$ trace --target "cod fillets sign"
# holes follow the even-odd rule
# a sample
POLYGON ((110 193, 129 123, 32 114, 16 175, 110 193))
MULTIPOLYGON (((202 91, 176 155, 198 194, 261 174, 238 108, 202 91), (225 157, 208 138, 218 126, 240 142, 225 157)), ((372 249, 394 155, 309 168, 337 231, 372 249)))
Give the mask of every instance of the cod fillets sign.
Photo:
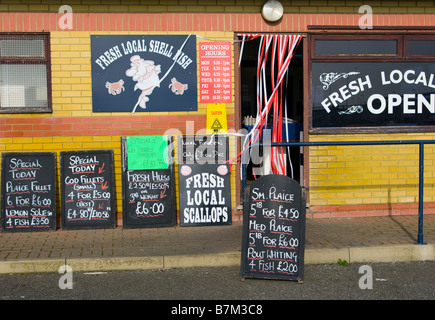
POLYGON ((2 229, 7 232, 20 232, 43 231, 54 230, 56 226, 56 153, 4 153, 2 156, 2 197, 1 201, 2 225, 2 229))
POLYGON ((305 230, 305 196, 300 185, 289 177, 281 175, 266 175, 250 184, 250 191, 245 196, 243 224, 242 256, 241 267, 241 277, 275 279, 303 281, 305 230))
POLYGON ((113 150, 105 151, 84 151, 60 152, 61 158, 60 164, 61 168, 61 218, 62 228, 66 229, 107 228, 113 228, 115 224, 114 187, 113 150))

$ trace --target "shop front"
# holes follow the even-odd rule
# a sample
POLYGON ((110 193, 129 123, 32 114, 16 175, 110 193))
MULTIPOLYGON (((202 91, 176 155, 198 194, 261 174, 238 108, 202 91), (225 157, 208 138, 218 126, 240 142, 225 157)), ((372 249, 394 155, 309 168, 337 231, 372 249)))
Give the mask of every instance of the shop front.
MULTIPOLYGON (((70 7, 71 11, 66 13, 51 4, 0 4, 0 149, 2 153, 54 153, 56 157, 57 208, 62 208, 61 152, 113 150, 113 207, 119 225, 124 219, 126 193, 138 204, 130 210, 142 215, 163 213, 163 205, 143 205, 153 197, 164 199, 161 203, 170 203, 177 222, 192 225, 228 224, 241 218, 243 186, 241 175, 241 156, 246 146, 246 135, 259 126, 265 129, 258 138, 274 141, 354 141, 434 139, 435 89, 434 13, 425 7, 403 6, 374 7, 374 29, 359 29, 358 6, 318 4, 309 7, 296 3, 284 4, 284 15, 276 22, 266 21, 261 14, 261 5, 248 0, 193 6, 173 5, 163 0, 156 5, 108 4, 87 5, 84 1, 70 7), (162 135, 169 146, 167 167, 156 167, 156 148, 141 149, 134 146, 134 136, 150 140, 162 135), (129 159, 146 157, 149 164, 128 171, 129 159), (168 177, 150 182, 145 177, 168 177), (144 182, 154 191, 139 189, 144 182), (202 138, 216 134, 210 141, 202 138), (132 189, 124 190, 131 183, 132 189)), ((250 181, 269 173, 287 174, 307 189, 307 217, 314 217, 416 214, 418 203, 418 150, 409 144, 400 146, 294 147, 270 154, 259 149, 250 154, 247 177, 250 181)), ((435 202, 433 147, 425 146, 425 213, 430 213, 435 202)))
MULTIPOLYGON (((308 129, 310 133, 310 141, 350 141, 433 140, 435 98, 434 73, 434 35, 429 31, 384 27, 372 32, 327 32, 316 30, 308 34, 309 47, 308 67, 310 71, 308 99, 308 129)), ((417 145, 402 144, 398 146, 385 145, 377 146, 321 147, 312 150, 309 162, 311 194, 317 194, 310 204, 326 205, 318 215, 353 216, 408 214, 416 212, 418 197, 419 150, 417 145)), ((433 194, 431 166, 433 149, 430 144, 425 146, 425 169, 424 200, 429 212, 433 194)))

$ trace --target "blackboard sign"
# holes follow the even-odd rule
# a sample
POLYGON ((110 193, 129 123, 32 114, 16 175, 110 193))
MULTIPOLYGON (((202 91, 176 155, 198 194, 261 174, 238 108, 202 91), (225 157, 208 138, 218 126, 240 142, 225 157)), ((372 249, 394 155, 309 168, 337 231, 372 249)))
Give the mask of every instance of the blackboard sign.
POLYGON ((232 223, 231 202, 231 191, 229 166, 226 162, 228 159, 228 137, 217 135, 213 136, 209 135, 187 135, 185 136, 179 136, 178 143, 179 167, 179 185, 180 221, 180 226, 196 226, 227 225, 232 223))
MULTIPOLYGON (((129 147, 126 140, 130 137, 123 137, 121 141, 122 149, 123 203, 123 227, 128 228, 163 227, 174 226, 176 222, 175 189, 173 164, 167 164, 167 169, 149 169, 145 168, 140 170, 130 170, 128 157, 136 157, 135 150, 147 150, 143 145, 142 148, 129 147)), ((171 138, 165 136, 167 143, 172 142, 171 138)), ((156 153, 147 157, 156 157, 156 153)))
POLYGON ((62 228, 67 229, 108 228, 113 228, 115 224, 114 181, 113 158, 113 150, 104 151, 98 150, 96 151, 69 151, 60 153, 61 180, 61 218, 62 228))
POLYGON ((435 64, 431 62, 316 62, 312 64, 312 128, 329 127, 355 127, 398 126, 412 126, 433 125, 435 121, 435 82, 434 78, 435 64))
POLYGON ((179 163, 198 163, 202 164, 207 163, 225 163, 228 159, 228 137, 220 135, 210 136, 212 135, 187 135, 183 136, 179 136, 178 142, 179 146, 179 163))
POLYGON ((56 153, 2 153, 1 214, 2 229, 7 232, 42 231, 54 230, 56 226, 56 153))
POLYGON ((231 191, 229 165, 216 163, 214 164, 200 164, 196 163, 190 164, 179 164, 179 186, 180 226, 197 226, 226 225, 231 224, 232 220, 231 203, 231 191))
POLYGON ((289 177, 281 175, 266 175, 251 183, 249 192, 245 194, 243 225, 242 253, 241 270, 241 277, 292 280, 303 281, 305 234, 305 196, 300 185, 289 177))

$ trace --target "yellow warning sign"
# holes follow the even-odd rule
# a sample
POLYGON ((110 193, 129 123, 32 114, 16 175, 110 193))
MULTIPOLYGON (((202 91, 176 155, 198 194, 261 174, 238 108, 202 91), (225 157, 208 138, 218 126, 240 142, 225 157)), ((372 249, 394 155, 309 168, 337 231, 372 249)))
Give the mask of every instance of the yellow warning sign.
POLYGON ((207 133, 218 133, 227 132, 228 127, 227 126, 226 103, 207 103, 207 123, 206 125, 207 133))

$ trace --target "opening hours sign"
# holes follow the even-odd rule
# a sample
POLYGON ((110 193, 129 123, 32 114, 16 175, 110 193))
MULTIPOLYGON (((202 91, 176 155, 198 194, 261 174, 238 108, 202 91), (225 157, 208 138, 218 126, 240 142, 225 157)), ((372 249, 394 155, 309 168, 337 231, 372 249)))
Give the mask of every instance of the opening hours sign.
POLYGON ((231 65, 231 44, 228 42, 202 42, 199 44, 200 90, 200 102, 207 103, 232 102, 232 88, 231 65))

